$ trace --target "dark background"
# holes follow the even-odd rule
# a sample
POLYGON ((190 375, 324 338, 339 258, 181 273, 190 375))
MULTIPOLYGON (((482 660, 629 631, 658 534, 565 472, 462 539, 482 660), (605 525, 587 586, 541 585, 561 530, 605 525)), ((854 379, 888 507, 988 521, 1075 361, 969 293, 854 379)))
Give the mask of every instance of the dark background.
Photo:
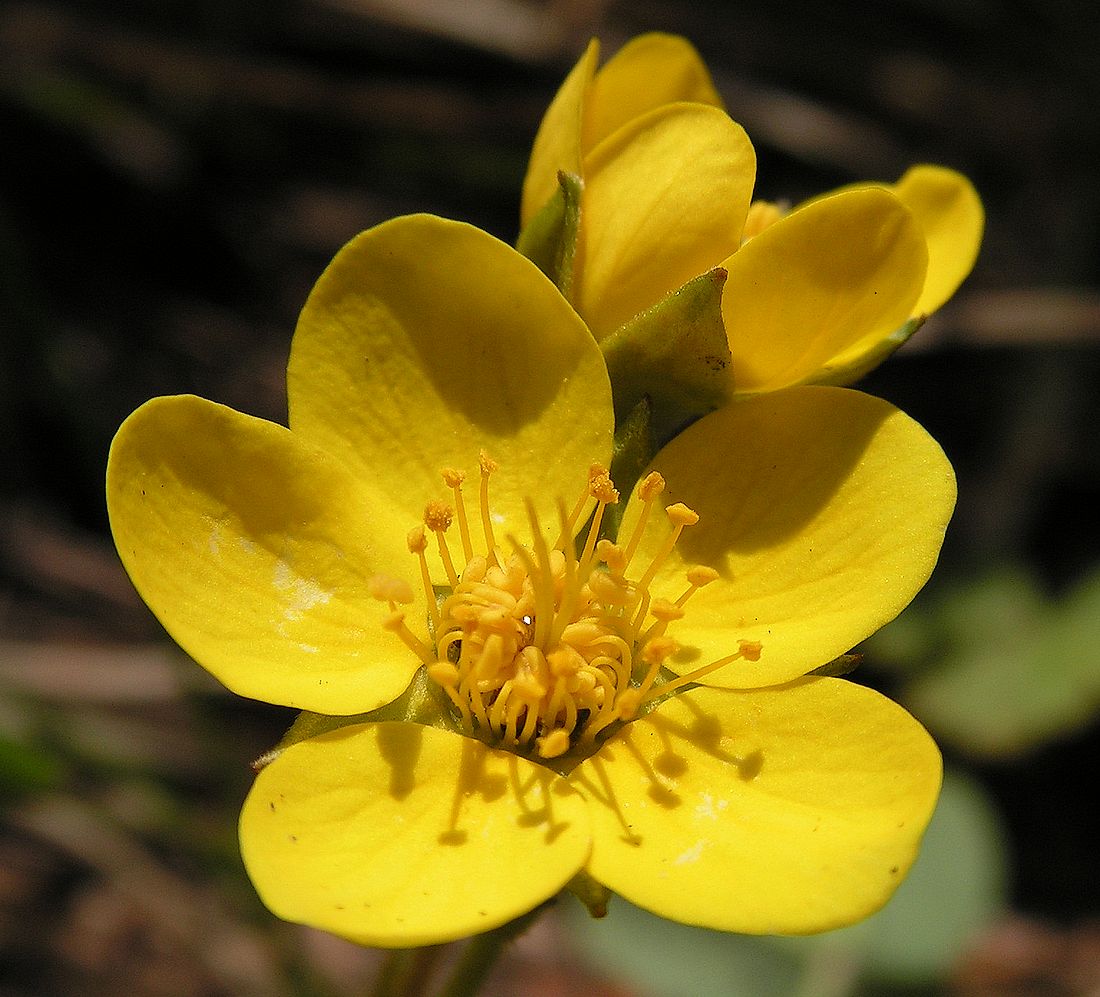
MULTIPOLYGON (((393 215, 424 210, 472 222, 513 241, 525 159, 542 111, 590 35, 600 35, 608 55, 633 34, 653 29, 685 33, 704 54, 732 116, 746 127, 759 155, 758 196, 796 200, 857 179, 895 180, 911 162, 939 162, 967 172, 983 197, 989 221, 975 275, 908 347, 862 385, 907 409, 941 441, 958 470, 961 500, 939 571, 912 613, 919 639, 869 646, 866 680, 902 698, 941 738, 949 763, 973 777, 994 805, 1012 865, 1002 910, 982 924, 942 976, 889 993, 1091 994, 1100 986, 1096 707, 1100 703, 1099 598, 1070 637, 1061 616, 1100 564, 1100 390, 1099 78, 1093 66, 1100 21, 1093 3, 923 0, 771 3, 472 0, 312 0, 147 2, 9 3, 0 8, 0 850, 0 997, 62 993, 160 995, 363 993, 375 956, 311 932, 274 922, 254 898, 235 853, 235 813, 251 779, 247 763, 278 737, 287 715, 231 697, 175 652, 118 567, 107 531, 102 482, 107 446, 120 421, 148 396, 190 391, 270 419, 285 419, 284 365, 298 309, 327 260, 353 234, 393 215), (1014 663, 1013 705, 1027 720, 1029 682, 1066 684, 1064 709, 1037 732, 984 739, 920 710, 911 675, 1020 632, 1005 644, 1006 662, 1025 643, 1035 659, 1014 663), (1005 576, 1022 580, 1019 599, 986 597, 1005 576)), ((537 929, 510 957, 498 993, 633 993, 631 985, 579 963, 554 925, 537 929)))

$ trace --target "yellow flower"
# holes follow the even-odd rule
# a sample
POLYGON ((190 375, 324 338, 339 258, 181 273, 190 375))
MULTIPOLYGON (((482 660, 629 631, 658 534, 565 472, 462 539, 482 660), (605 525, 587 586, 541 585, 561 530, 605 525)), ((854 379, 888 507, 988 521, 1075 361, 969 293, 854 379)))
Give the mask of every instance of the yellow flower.
POLYGON ((977 194, 963 175, 941 167, 915 166, 896 184, 861 185, 822 196, 785 215, 763 201, 750 204, 755 178, 755 154, 745 132, 725 114, 700 57, 686 41, 669 35, 645 35, 633 40, 597 71, 598 45, 593 41, 551 104, 536 136, 524 189, 521 219, 526 227, 556 190, 558 170, 580 177, 578 244, 566 279, 571 299, 598 339, 604 341, 693 278, 717 267, 729 271, 720 304, 729 348, 729 394, 752 394, 802 383, 849 383, 889 354, 929 314, 949 298, 973 267, 982 235, 983 213, 977 194))
POLYGON ((259 774, 240 817, 243 860, 263 900, 276 914, 369 944, 401 948, 484 932, 530 910, 582 875, 665 917, 731 931, 805 933, 853 922, 883 904, 911 864, 940 787, 940 755, 917 721, 878 693, 839 679, 805 675, 855 645, 902 609, 932 571, 955 497, 951 466, 925 431, 887 403, 845 388, 800 387, 739 402, 700 420, 661 451, 628 500, 617 544, 597 537, 602 510, 620 500, 606 469, 613 443, 610 386, 597 342, 535 265, 490 236, 463 224, 413 215, 363 233, 339 253, 308 298, 290 351, 289 430, 189 395, 150 400, 121 426, 108 460, 108 506, 118 551, 139 592, 186 652, 239 694, 346 719, 284 747, 259 774))

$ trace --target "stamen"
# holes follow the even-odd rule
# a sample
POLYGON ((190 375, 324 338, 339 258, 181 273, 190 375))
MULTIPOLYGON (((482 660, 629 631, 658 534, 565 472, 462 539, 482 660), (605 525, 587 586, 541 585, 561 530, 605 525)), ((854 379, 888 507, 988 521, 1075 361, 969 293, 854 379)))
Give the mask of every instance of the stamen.
POLYGON ((643 575, 637 583, 637 589, 639 593, 647 592, 649 585, 675 546, 683 530, 687 526, 696 524, 699 519, 699 515, 682 503, 677 503, 666 508, 666 513, 673 526, 673 530, 665 540, 643 575))
POLYGON ((436 535, 439 549, 440 557, 452 588, 457 587, 459 578, 454 566, 444 534, 447 529, 452 525, 454 513, 452 507, 446 503, 438 500, 433 500, 426 506, 424 516, 425 526, 436 535))
POLYGON ((664 634, 671 623, 684 617, 685 612, 679 604, 663 599, 654 599, 649 608, 649 615, 653 616, 656 622, 639 638, 644 641, 664 634))
POLYGON ((623 571, 628 567, 639 544, 647 524, 652 507, 657 497, 665 490, 665 480, 657 471, 651 471, 641 483, 638 490, 639 497, 643 499, 644 505, 635 528, 625 549, 623 571))
POLYGON ((374 598, 387 603, 390 611, 381 621, 382 628, 396 634, 417 657, 426 664, 436 660, 431 651, 404 623, 405 614, 397 609, 397 603, 410 603, 414 600, 411 587, 405 580, 386 575, 378 574, 368 579, 368 592, 374 598))
POLYGON ((643 703, 664 696, 698 680, 708 674, 736 660, 758 661, 762 651, 762 642, 754 641, 738 640, 739 650, 735 653, 722 658, 654 688, 643 696, 643 703))
MULTIPOLYGON (((556 647, 561 640, 563 632, 573 618, 585 579, 579 573, 575 551, 573 543, 565 543, 563 552, 564 556, 564 582, 549 634, 546 646, 551 648, 556 647)), ((559 498, 557 505, 560 529, 565 532, 568 519, 564 504, 559 498)))
POLYGON ((426 557, 427 539, 423 525, 418 525, 407 533, 407 545, 410 552, 418 556, 420 566, 421 578, 433 634, 438 635, 440 628, 440 618, 433 585, 431 579, 426 557))
POLYGON ((585 486, 566 522, 562 526, 562 530, 554 544, 556 549, 563 549, 565 545, 572 541, 578 522, 592 495, 592 482, 595 476, 608 473, 605 467, 598 464, 592 464, 589 468, 585 486))
POLYGON ((465 474, 453 468, 447 467, 442 470, 442 477, 445 484, 452 489, 465 561, 468 565, 473 555, 473 551, 465 507, 461 487, 465 479, 465 474))
POLYGON ((607 505, 619 502, 619 493, 614 487, 607 469, 595 464, 590 469, 589 482, 589 493, 597 502, 584 548, 579 560, 580 571, 585 574, 589 569, 604 511, 607 505))
POLYGON ((660 636, 649 640, 642 649, 642 658, 649 666, 646 676, 638 688, 638 692, 642 702, 647 701, 647 694, 654 682, 664 661, 677 649, 676 642, 667 636, 660 636))
POLYGON ((710 566, 696 565, 688 569, 686 576, 690 586, 676 601, 676 606, 683 607, 689 598, 694 592, 716 580, 719 576, 718 572, 710 566))
POLYGON ((480 491, 480 512, 487 553, 490 557, 494 555, 496 544, 492 526, 488 487, 490 475, 499 469, 499 465, 496 461, 489 457, 485 450, 480 450, 479 465, 481 478, 480 491))
POLYGON ((430 664, 436 660, 430 649, 418 638, 411 631, 405 623, 405 613, 398 611, 391 611, 381 622, 382 628, 396 634, 420 659, 425 664, 430 664))

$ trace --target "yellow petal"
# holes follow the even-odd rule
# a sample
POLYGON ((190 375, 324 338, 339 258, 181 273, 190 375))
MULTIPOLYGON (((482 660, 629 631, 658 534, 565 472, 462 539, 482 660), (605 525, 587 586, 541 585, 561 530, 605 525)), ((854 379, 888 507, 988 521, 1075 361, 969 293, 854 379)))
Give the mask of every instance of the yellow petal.
POLYGON ((568 75, 547 110, 536 134, 523 187, 521 206, 521 227, 525 226, 557 191, 557 175, 560 170, 580 176, 583 155, 581 146, 584 114, 588 95, 599 58, 599 42, 593 39, 580 59, 568 75))
POLYGON ((403 947, 448 941, 492 929, 526 912, 557 893, 582 866, 591 847, 586 801, 551 770, 447 731, 405 723, 354 725, 293 745, 260 773, 245 803, 240 822, 241 850, 248 871, 265 905, 282 918, 327 930, 366 945, 403 947))
POLYGON ((940 756, 928 734, 900 707, 871 690, 841 680, 821 678, 753 692, 698 689, 662 704, 657 711, 628 725, 570 776, 590 798, 594 841, 587 871, 625 898, 661 916, 714 929, 756 934, 802 934, 828 930, 861 920, 884 904, 911 866, 937 798, 941 776, 940 756))
POLYGON ((648 33, 634 38, 621 48, 598 72, 588 98, 584 124, 582 147, 587 152, 628 122, 666 104, 692 101, 722 108, 722 100, 715 89, 708 70, 694 47, 683 37, 660 33, 648 33))
POLYGON ((768 391, 810 380, 834 358, 867 338, 884 338, 907 321, 924 284, 928 255, 921 228, 897 198, 882 188, 861 188, 815 200, 765 229, 722 265, 729 271, 723 297, 723 315, 731 350, 734 389, 741 394, 768 391))
POLYGON ((581 320, 542 273, 510 247, 472 226, 424 215, 399 218, 361 234, 341 250, 315 286, 303 310, 293 342, 288 370, 289 417, 292 431, 336 456, 355 474, 383 492, 413 527, 429 499, 449 497, 439 475, 444 466, 469 472, 475 522, 479 449, 484 448, 501 466, 489 489, 501 536, 527 528, 522 498, 531 495, 543 522, 557 527, 556 498, 572 502, 592 461, 606 462, 610 456, 613 420, 609 381, 599 348, 581 320))
POLYGON ((916 315, 927 315, 941 307, 954 293, 973 268, 979 251, 984 227, 984 212, 980 198, 970 181, 960 173, 940 166, 920 165, 909 169, 892 189, 919 222, 927 239, 929 262, 925 286, 913 310, 916 315))
POLYGON ((599 340, 691 279, 713 268, 738 247, 755 177, 755 153, 743 129, 717 108, 696 104, 672 104, 638 118, 597 147, 585 162, 586 185, 581 220, 582 235, 581 260, 574 295, 578 310, 599 340))
MULTIPOLYGON (((366 490, 329 457, 305 445, 284 428, 192 396, 154 398, 126 419, 112 444, 107 473, 108 510, 118 552, 139 593, 182 648, 236 693, 265 701, 332 714, 354 714, 388 703, 404 689, 420 662, 392 633, 380 629, 385 606, 368 595, 367 579, 378 571, 415 580, 415 563, 404 547, 404 532, 366 490)), ((423 600, 408 607, 411 620, 424 618, 423 600)))
MULTIPOLYGON (((899 613, 926 581, 936 561, 955 498, 954 472, 937 443, 915 422, 884 401, 856 391, 829 387, 799 387, 735 402, 695 423, 658 453, 652 464, 669 483, 661 501, 686 503, 701 519, 686 530, 651 590, 655 596, 675 599, 685 588, 684 573, 691 564, 711 565, 721 577, 692 596, 685 616, 668 630, 682 648, 666 664, 683 674, 737 652, 739 639, 761 643, 759 661, 737 660, 702 679, 706 684, 748 689, 788 681, 843 654, 899 613)), ((654 556, 668 531, 667 523, 650 523, 637 556, 638 572, 654 556)), ((626 511, 620 535, 629 537, 641 504, 635 492, 626 511)))

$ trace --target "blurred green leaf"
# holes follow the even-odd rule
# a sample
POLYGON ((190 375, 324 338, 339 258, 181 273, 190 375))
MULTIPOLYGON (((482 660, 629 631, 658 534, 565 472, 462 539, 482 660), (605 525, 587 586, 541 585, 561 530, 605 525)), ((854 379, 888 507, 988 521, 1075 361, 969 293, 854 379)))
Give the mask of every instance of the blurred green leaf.
POLYGON ((867 645, 870 654, 914 675, 901 692, 902 701, 940 737, 973 754, 995 757, 1017 753, 1089 723, 1100 706, 1100 571, 1096 571, 1058 601, 1051 601, 1021 569, 1008 569, 955 588, 931 607, 907 613, 899 632, 892 625, 867 645))
POLYGON ((802 967, 797 956, 777 949, 762 939, 701 929, 662 919, 634 906, 619 897, 613 897, 607 918, 593 921, 579 904, 570 906, 566 923, 571 936, 585 959, 602 972, 655 997, 788 997, 796 993, 802 967))
POLYGON ((970 940, 996 917, 1005 905, 1009 863, 997 814, 980 786, 959 774, 949 772, 917 861, 895 895, 881 911, 857 925, 811 938, 777 939, 775 943, 801 955, 811 973, 833 965, 854 967, 860 978, 916 985, 940 980, 964 952, 970 940))
POLYGON ((569 911, 568 927, 581 953, 602 971, 626 980, 655 997, 760 997, 856 993, 859 980, 918 985, 939 981, 964 951, 969 941, 999 913, 1004 905, 1008 864, 998 816, 982 790, 974 782, 950 772, 915 867, 884 909, 858 925, 817 936, 789 938, 730 935, 668 922, 613 897, 608 918, 594 922, 578 908, 569 911))
POLYGON ((38 747, 21 743, 0 734, 0 799, 9 799, 59 788, 65 777, 65 766, 53 755, 38 747))

